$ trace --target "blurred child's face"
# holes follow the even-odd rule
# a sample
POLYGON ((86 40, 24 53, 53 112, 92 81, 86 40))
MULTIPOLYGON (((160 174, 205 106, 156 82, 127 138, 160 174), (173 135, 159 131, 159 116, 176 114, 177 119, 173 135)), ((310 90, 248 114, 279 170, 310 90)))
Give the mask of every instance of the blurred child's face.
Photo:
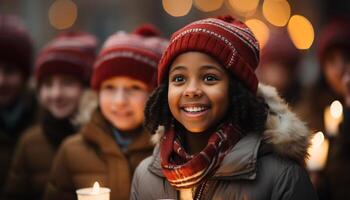
POLYGON ((2 63, 0 61, 0 108, 8 106, 14 102, 19 96, 21 92, 25 82, 21 70, 17 68, 6 65, 8 64, 2 63))
POLYGON ((147 85, 143 82, 136 79, 120 76, 122 77, 117 77, 111 78, 102 82, 99 94, 99 105, 101 109, 102 113, 113 126, 118 129, 122 131, 131 131, 141 126, 144 120, 144 110, 145 104, 149 95, 149 89, 147 85))
POLYGON ((169 75, 169 80, 168 101, 171 112, 175 119, 183 125, 189 132, 197 133, 205 131, 217 125, 224 117, 227 112, 229 104, 228 90, 229 86, 229 79, 228 75, 218 62, 206 54, 198 52, 188 52, 180 55, 174 60, 170 68, 169 75))
POLYGON ((70 117, 77 111, 79 105, 80 99, 84 89, 82 83, 77 79, 71 76, 67 75, 53 75, 43 80, 40 86, 39 91, 39 98, 40 102, 44 108, 50 112, 54 117, 61 119, 65 118, 70 117))
POLYGON ((342 81, 342 76, 344 75, 344 71, 350 63, 348 58, 347 58, 338 50, 336 50, 330 54, 324 62, 323 71, 327 82, 334 91, 339 95, 343 97, 345 96, 347 90, 345 86, 342 81))

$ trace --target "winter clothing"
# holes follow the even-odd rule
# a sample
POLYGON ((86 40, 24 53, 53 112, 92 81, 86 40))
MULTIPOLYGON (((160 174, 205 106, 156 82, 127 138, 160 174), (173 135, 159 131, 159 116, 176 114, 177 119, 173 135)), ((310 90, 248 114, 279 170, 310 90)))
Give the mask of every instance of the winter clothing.
POLYGON ((350 35, 350 31, 348 27, 350 26, 350 20, 349 18, 345 18, 337 17, 339 18, 335 18, 326 25, 322 30, 320 35, 318 39, 318 48, 317 50, 319 61, 321 64, 321 66, 326 58, 327 52, 333 48, 334 47, 339 47, 345 50, 346 50, 347 54, 350 53, 350 40, 349 42, 350 35))
POLYGON ((42 79, 49 76, 53 74, 68 74, 73 76, 79 80, 87 83, 89 81, 92 67, 95 57, 95 53, 97 46, 97 42, 95 37, 87 33, 79 32, 66 32, 59 35, 55 38, 46 46, 43 49, 39 55, 36 63, 35 76, 38 83, 42 82, 42 79))
POLYGON ((259 65, 262 66, 271 62, 277 62, 281 63, 285 66, 291 68, 297 68, 301 57, 301 53, 296 48, 292 42, 288 33, 286 30, 277 29, 273 29, 270 31, 270 35, 269 39, 263 48, 262 47, 260 61, 259 65))
POLYGON ((174 128, 172 128, 164 134, 167 135, 161 143, 160 151, 162 170, 167 179, 172 186, 178 189, 193 187, 201 183, 205 180, 215 171, 229 151, 241 138, 242 134, 237 127, 230 123, 226 123, 217 131, 211 134, 210 138, 206 147, 201 152, 194 156, 187 153, 180 140, 179 135, 180 133, 176 132, 174 128))
MULTIPOLYGON (((38 123, 29 129, 20 137, 13 156, 11 166, 0 199, 11 200, 32 199, 34 200, 41 199, 47 184, 49 172, 56 152, 60 144, 67 136, 71 135, 77 131, 79 126, 87 121, 74 119, 78 117, 76 117, 61 119, 57 119, 47 111, 44 111, 42 118, 38 123)), ((90 91, 86 90, 81 98, 80 107, 76 115, 82 115, 89 112, 91 102, 97 102, 97 99, 90 96, 90 91)))
POLYGON ((92 187, 95 181, 98 181, 100 185, 111 189, 111 200, 125 199, 129 199, 130 186, 134 170, 141 160, 152 154, 153 145, 149 141, 149 134, 141 130, 136 136, 125 152, 121 150, 114 138, 111 125, 105 120, 100 111, 96 111, 89 122, 75 135, 68 138, 63 142, 57 154, 50 174, 50 178, 44 198, 48 200, 77 199, 75 190, 86 187, 92 187))
POLYGON ((29 129, 26 133, 23 134, 19 141, 15 151, 11 168, 7 181, 4 187, 4 199, 21 199, 34 200, 41 199, 44 190, 48 179, 48 176, 54 156, 59 144, 64 138, 66 136, 74 133, 77 129, 67 120, 54 120, 51 115, 44 118, 44 123, 38 124, 29 129))
POLYGON ((7 176, 13 154, 14 149, 18 139, 22 132, 34 123, 37 119, 37 104, 34 93, 28 91, 23 94, 13 105, 5 109, 0 110, 0 191, 4 183, 7 176))
POLYGON ((256 93, 258 82, 257 78, 254 72, 258 65, 259 61, 259 45, 253 34, 245 24, 229 16, 218 18, 212 18, 196 21, 180 29, 172 35, 169 46, 163 55, 159 63, 158 69, 158 84, 160 84, 167 76, 172 61, 180 54, 191 51, 197 51, 205 53, 213 57, 236 76, 251 92, 256 93))
MULTIPOLYGON (((248 133, 236 144, 224 158, 221 164, 213 176, 198 188, 193 188, 177 191, 172 187, 164 176, 160 161, 159 145, 156 147, 152 156, 142 161, 136 170, 133 180, 131 194, 131 199, 142 199, 147 200, 165 198, 186 199, 186 197, 202 199, 317 199, 311 183, 305 170, 301 165, 304 161, 307 154, 307 149, 309 145, 310 133, 302 122, 289 110, 287 106, 278 96, 276 91, 271 87, 265 86, 260 84, 258 90, 257 96, 264 98, 270 109, 264 133, 258 133, 254 132, 248 133)), ((160 129, 156 136, 158 139, 163 137, 163 130, 160 129)))
POLYGON ((15 67, 21 70, 26 77, 27 78, 31 72, 32 59, 34 52, 32 40, 26 30, 21 21, 18 17, 10 15, 0 15, 0 62, 4 62, 15 67))
POLYGON ((168 44, 167 40, 159 37, 159 32, 153 27, 148 25, 144 25, 139 27, 136 31, 130 34, 123 32, 118 32, 108 38, 103 47, 94 66, 94 70, 92 80, 92 86, 95 90, 99 90, 102 82, 114 76, 128 76, 141 81, 148 85, 151 89, 155 86, 157 65, 163 51, 168 44))

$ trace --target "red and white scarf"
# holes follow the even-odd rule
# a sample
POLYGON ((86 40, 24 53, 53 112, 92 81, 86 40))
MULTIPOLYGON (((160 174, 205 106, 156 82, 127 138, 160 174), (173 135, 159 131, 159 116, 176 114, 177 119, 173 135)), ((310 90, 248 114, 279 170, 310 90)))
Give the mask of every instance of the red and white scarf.
POLYGON ((191 188, 199 184, 208 177, 210 177, 220 165, 222 160, 229 151, 240 139, 242 135, 238 128, 231 124, 232 123, 224 125, 210 136, 207 146, 199 153, 195 155, 189 155, 182 146, 174 128, 169 129, 164 135, 161 142, 160 150, 161 164, 163 173, 172 186, 178 189, 191 188))

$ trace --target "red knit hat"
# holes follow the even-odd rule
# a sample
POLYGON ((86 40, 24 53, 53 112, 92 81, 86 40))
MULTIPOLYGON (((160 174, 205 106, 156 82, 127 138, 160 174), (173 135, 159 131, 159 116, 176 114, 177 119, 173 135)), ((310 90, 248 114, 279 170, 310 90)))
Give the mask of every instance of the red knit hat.
POLYGON ((32 41, 23 25, 21 20, 17 17, 12 15, 0 15, 0 61, 8 64, 12 64, 17 67, 21 70, 29 77, 31 71, 33 52, 33 46, 32 41))
POLYGON ((53 74, 67 74, 72 75, 80 80, 84 82, 88 82, 90 77, 92 67, 95 57, 95 52, 97 47, 97 43, 96 38, 92 35, 87 33, 81 32, 64 32, 55 38, 46 46, 43 49, 39 55, 36 64, 36 69, 35 74, 39 85, 43 78, 53 74))
POLYGON ((297 69, 299 61, 300 61, 301 55, 300 51, 295 47, 290 38, 287 31, 284 29, 271 29, 270 31, 270 35, 269 39, 266 44, 261 50, 260 62, 260 66, 268 67, 269 66, 263 66, 271 62, 276 62, 281 63, 285 66, 290 68, 291 69, 297 69))
POLYGON ((118 32, 110 36, 106 41, 95 63, 92 79, 92 86, 95 90, 99 90, 101 83, 105 80, 115 76, 128 76, 142 81, 152 88, 156 85, 156 73, 158 62, 164 50, 168 44, 168 40, 159 37, 159 33, 157 29, 150 25, 142 25, 132 33, 118 32))
POLYGON ((333 19, 322 29, 320 36, 319 34, 318 43, 318 53, 319 63, 323 63, 324 60, 327 52, 331 47, 339 47, 343 48, 347 50, 350 50, 350 18, 342 17, 337 17, 333 19))
POLYGON ((180 29, 172 35, 170 44, 164 53, 158 67, 158 85, 166 78, 171 63, 177 56, 185 52, 194 51, 199 51, 208 54, 221 63, 226 68, 230 70, 239 80, 243 82, 246 87, 255 94, 257 89, 258 81, 255 73, 259 60, 259 46, 257 41, 250 29, 243 23, 229 16, 224 17, 210 18, 196 21, 180 29))

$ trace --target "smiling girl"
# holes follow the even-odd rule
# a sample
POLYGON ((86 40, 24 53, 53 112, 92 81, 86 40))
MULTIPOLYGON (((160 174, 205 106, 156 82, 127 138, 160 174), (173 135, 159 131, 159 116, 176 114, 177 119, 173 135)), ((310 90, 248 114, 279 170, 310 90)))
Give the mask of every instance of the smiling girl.
POLYGON ((229 16, 217 18, 210 18, 194 22, 180 29, 172 35, 171 42, 163 55, 158 67, 158 87, 147 102, 145 111, 146 125, 153 133, 157 132, 154 138, 157 144, 152 156, 141 162, 134 175, 131 198, 148 200, 165 198, 182 199, 316 199, 312 186, 303 166, 310 137, 308 130, 279 97, 274 89, 268 86, 258 85, 258 81, 254 72, 259 63, 259 49, 257 41, 249 29, 242 23, 229 16))

